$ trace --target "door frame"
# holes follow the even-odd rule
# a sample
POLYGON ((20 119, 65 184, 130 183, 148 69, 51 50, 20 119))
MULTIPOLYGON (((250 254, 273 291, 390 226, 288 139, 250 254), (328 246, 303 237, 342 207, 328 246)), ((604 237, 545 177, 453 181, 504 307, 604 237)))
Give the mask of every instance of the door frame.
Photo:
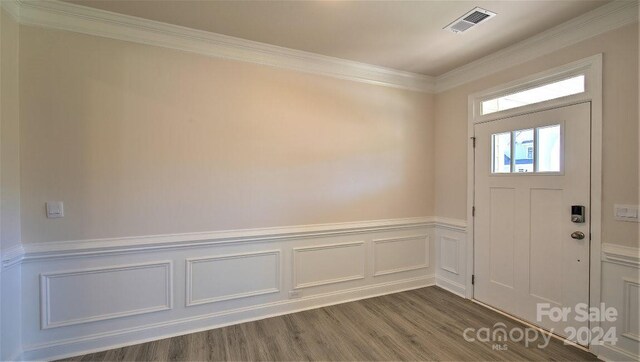
MULTIPOLYGON (((602 237, 601 233, 602 221, 602 64, 603 54, 595 55, 481 91, 468 96, 467 186, 467 231, 466 270, 469 271, 465 285, 466 298, 474 299, 474 286, 471 281, 474 270, 474 224, 473 209, 475 202, 475 162, 474 137, 476 124, 586 102, 591 102, 591 168, 590 172, 591 192, 591 223, 589 297, 589 306, 599 306, 601 299, 601 251, 602 237), (480 106, 482 101, 549 83, 580 74, 585 74, 585 92, 486 115, 481 115, 480 106)), ((589 349, 597 355, 597 345, 590 345, 589 349)), ((599 327, 601 322, 590 323, 590 328, 599 327)))

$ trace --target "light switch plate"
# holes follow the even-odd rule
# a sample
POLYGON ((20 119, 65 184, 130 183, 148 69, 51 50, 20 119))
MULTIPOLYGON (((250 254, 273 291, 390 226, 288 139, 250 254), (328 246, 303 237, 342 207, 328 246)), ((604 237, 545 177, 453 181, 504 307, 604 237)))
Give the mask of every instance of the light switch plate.
POLYGON ((46 202, 46 208, 47 218, 60 218, 64 217, 64 211, 63 202, 59 201, 49 201, 51 202, 46 202))
POLYGON ((614 204, 614 216, 615 220, 621 221, 638 222, 639 210, 639 205, 630 205, 614 204))

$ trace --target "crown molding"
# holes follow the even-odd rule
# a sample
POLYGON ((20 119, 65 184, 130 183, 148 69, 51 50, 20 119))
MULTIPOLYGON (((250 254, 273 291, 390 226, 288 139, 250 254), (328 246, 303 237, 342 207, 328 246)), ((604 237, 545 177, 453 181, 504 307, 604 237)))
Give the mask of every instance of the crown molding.
POLYGON ((439 93, 542 56, 601 34, 638 21, 638 1, 616 0, 532 37, 436 77, 403 71, 252 41, 116 13, 55 0, 0 0, 0 6, 22 24, 63 30, 162 47, 195 53, 213 57, 242 61, 365 83, 431 93, 439 93))
POLYGON ((0 8, 4 9, 14 20, 18 22, 19 20, 19 12, 20 6, 18 2, 16 1, 10 0, 8 1, 0 0, 0 8))
POLYGON ((208 56, 254 63, 360 82, 425 92, 433 91, 434 82, 432 77, 303 51, 223 35, 111 12, 60 1, 27 0, 1 0, 2 6, 17 16, 21 24, 51 28, 145 44, 196 53, 208 56))
POLYGON ((607 32, 638 21, 638 1, 616 0, 534 36, 508 47, 448 72, 436 78, 435 93, 442 92, 526 62, 607 32))

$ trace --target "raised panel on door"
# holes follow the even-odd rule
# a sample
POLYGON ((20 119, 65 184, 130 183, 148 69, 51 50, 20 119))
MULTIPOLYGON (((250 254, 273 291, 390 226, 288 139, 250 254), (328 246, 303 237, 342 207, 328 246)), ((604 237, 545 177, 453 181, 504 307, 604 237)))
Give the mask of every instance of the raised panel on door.
POLYGON ((562 190, 544 189, 530 189, 530 202, 531 216, 529 266, 530 264, 529 283, 529 295, 557 305, 561 305, 562 295, 562 281, 560 277, 562 270, 562 262, 561 253, 556 252, 557 243, 562 237, 562 229, 556 221, 562 217, 562 190))

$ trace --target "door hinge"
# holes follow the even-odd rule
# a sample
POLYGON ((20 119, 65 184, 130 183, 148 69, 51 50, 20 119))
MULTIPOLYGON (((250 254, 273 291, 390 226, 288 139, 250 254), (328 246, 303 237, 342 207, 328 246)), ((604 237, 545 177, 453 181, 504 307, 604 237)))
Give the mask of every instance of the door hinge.
POLYGON ((475 217, 475 206, 472 206, 472 217, 475 217))
POLYGON ((472 275, 471 281, 473 286, 475 283, 475 275, 472 275))
POLYGON ((476 147, 476 137, 471 137, 473 149, 474 148, 476 147))

